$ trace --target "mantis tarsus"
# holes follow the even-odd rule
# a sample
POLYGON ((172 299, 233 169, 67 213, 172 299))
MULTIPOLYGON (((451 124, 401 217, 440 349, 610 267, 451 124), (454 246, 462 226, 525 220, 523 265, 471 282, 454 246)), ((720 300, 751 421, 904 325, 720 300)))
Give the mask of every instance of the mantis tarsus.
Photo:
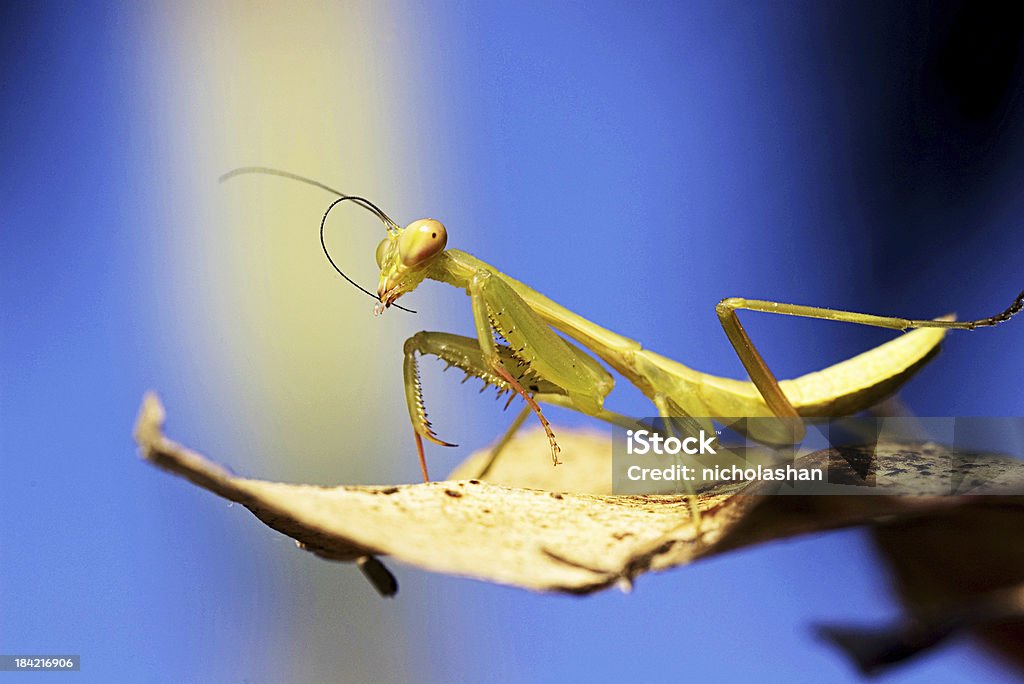
POLYGON ((470 297, 477 336, 469 337, 440 332, 419 332, 405 342, 404 381, 407 403, 424 480, 429 481, 422 439, 444 446, 454 446, 437 438, 427 418, 420 385, 417 356, 433 355, 504 392, 524 398, 526 405, 497 447, 503 445, 532 410, 547 433, 553 463, 558 464, 559 448, 554 434, 539 404, 564 406, 615 424, 629 424, 631 420, 602 407, 615 382, 598 358, 650 397, 662 419, 684 416, 779 417, 779 431, 755 436, 766 443, 791 444, 803 437, 802 419, 849 415, 867 409, 894 392, 931 358, 948 329, 969 330, 1003 323, 1024 308, 1024 291, 1001 313, 979 320, 957 321, 951 317, 917 320, 742 298, 725 298, 715 308, 725 333, 749 375, 748 382, 701 373, 645 348, 638 342, 597 325, 467 253, 447 247, 447 230, 438 220, 420 219, 402 228, 368 200, 343 193, 311 179, 266 167, 244 167, 225 174, 221 180, 245 173, 278 175, 318 187, 339 196, 327 209, 321 224, 321 243, 334 269, 359 288, 329 256, 323 237, 327 216, 336 205, 349 200, 374 213, 384 223, 387 234, 375 250, 380 276, 376 294, 359 287, 376 300, 377 315, 429 278, 465 290, 470 297), (860 324, 910 332, 859 355, 815 373, 779 382, 766 364, 736 315, 739 309, 860 324))

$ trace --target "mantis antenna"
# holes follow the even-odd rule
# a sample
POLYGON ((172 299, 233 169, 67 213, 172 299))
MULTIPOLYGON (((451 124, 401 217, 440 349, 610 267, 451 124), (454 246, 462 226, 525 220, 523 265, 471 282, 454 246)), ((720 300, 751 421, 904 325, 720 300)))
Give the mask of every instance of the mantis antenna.
MULTIPOLYGON (((290 172, 269 167, 251 166, 236 168, 220 176, 218 180, 222 183, 237 176, 245 174, 258 174, 278 176, 307 184, 325 190, 339 197, 331 203, 325 212, 320 224, 320 240, 323 251, 332 267, 349 283, 372 298, 377 300, 377 296, 357 283, 345 273, 332 258, 327 248, 324 235, 327 217, 333 208, 342 202, 348 200, 369 211, 379 218, 388 230, 401 230, 400 226, 372 202, 362 197, 347 195, 321 182, 290 172)), ((394 307, 410 313, 417 313, 416 311, 394 303, 394 307)))

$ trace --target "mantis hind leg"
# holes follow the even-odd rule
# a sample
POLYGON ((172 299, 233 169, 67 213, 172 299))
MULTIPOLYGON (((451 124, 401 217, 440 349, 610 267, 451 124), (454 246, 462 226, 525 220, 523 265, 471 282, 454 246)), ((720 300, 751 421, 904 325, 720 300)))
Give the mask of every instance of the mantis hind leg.
MULTIPOLYGON (((939 319, 907 319, 760 300, 750 300, 739 298, 724 299, 715 308, 727 337, 747 371, 753 383, 775 416, 785 419, 798 419, 801 415, 784 393, 777 379, 765 362, 738 318, 737 310, 746 310, 859 324, 902 331, 925 328, 971 330, 981 327, 990 327, 1008 320, 1024 308, 1024 292, 1021 292, 1010 306, 1000 313, 987 318, 968 321, 956 321, 950 317, 939 319)), ((802 438, 804 428, 798 420, 785 421, 795 428, 795 442, 802 438)))

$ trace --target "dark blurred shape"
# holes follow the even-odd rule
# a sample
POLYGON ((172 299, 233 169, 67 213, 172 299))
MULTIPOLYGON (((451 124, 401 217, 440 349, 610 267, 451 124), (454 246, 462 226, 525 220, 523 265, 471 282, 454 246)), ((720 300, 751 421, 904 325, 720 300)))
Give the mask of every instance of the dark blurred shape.
POLYGON ((374 556, 367 555, 361 557, 356 560, 357 565, 364 575, 370 582, 382 597, 392 597, 396 595, 398 591, 398 583, 394 576, 381 561, 374 556))
POLYGON ((1024 546, 1017 541, 1024 518, 1019 507, 959 507, 929 515, 905 518, 874 528, 871 534, 893 574, 897 590, 905 606, 906 618, 898 624, 871 628, 839 625, 818 627, 819 634, 845 651, 864 674, 874 675, 925 652, 951 637, 972 635, 1017 670, 1024 671, 1024 546))
MULTIPOLYGON (((1024 621, 1024 584, 1010 589, 991 592, 966 601, 919 610, 919 614, 895 625, 876 628, 865 628, 846 626, 818 626, 817 631, 820 636, 842 649, 851 658, 862 674, 873 676, 929 650, 951 637, 962 635, 970 630, 982 633, 995 632, 1007 635, 1019 634, 1024 621)), ((1018 638, 1013 649, 1016 655, 1020 651, 1018 638)))
POLYGON ((872 535, 894 575, 895 584, 909 614, 919 616, 933 615, 937 606, 968 606, 975 602, 979 611, 993 611, 984 598, 1016 590, 1016 598, 1004 604, 1007 609, 1014 608, 1016 620, 995 619, 996 613, 976 615, 972 628, 983 644, 1003 657, 1018 669, 1024 672, 1024 609, 1019 588, 1024 585, 1024 546, 1019 541, 1020 531, 1024 525, 1024 515, 1016 508, 967 508, 940 515, 909 519, 875 529, 872 535))
POLYGON ((831 642, 845 652, 851 658, 862 674, 869 676, 877 675, 893 665, 903 662, 936 645, 950 635, 949 629, 932 629, 916 623, 888 627, 868 628, 823 625, 816 628, 817 633, 824 639, 831 642))

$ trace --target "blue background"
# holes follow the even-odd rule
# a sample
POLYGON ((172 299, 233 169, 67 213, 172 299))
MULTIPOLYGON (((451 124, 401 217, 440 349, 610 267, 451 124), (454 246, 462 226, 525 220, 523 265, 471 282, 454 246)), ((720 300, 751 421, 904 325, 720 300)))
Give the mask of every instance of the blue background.
MULTIPOLYGON (((190 262, 164 255, 178 209, 145 171, 160 147, 140 117, 132 71, 146 46, 137 33, 154 19, 112 4, 6 5, 1 23, 0 208, 0 652, 80 652, 85 680, 262 681, 367 680, 761 679, 771 681, 854 681, 850 666, 810 634, 813 621, 883 622, 899 612, 865 535, 849 531, 751 549, 639 581, 633 595, 545 596, 395 567, 403 589, 396 601, 377 600, 352 568, 318 561, 234 508, 140 462, 129 432, 143 390, 159 388, 171 410, 171 435, 215 456, 257 448, 203 396, 205 365, 168 344, 166 283, 189 277, 190 262)), ((1024 285, 1019 251, 1024 217, 1019 31, 1012 17, 979 18, 966 9, 811 3, 494 4, 414 3, 393 8, 413 30, 392 37, 413 62, 423 50, 436 97, 414 103, 407 125, 421 141, 419 194, 378 199, 400 221, 428 213, 446 221, 451 241, 592 319, 701 370, 738 377, 741 372, 712 311, 723 296, 744 296, 916 317, 946 313, 978 318, 1002 309, 1024 285)), ((952 335, 940 355, 901 396, 920 415, 1024 415, 1023 324, 1017 321, 999 329, 952 335)), ((748 329, 780 376, 811 371, 887 339, 884 331, 750 315, 748 329)), ((495 437, 505 418, 455 387, 448 405, 436 389, 433 412, 441 435, 476 449, 495 437)), ((1010 679, 1008 672, 960 641, 892 675, 892 681, 1010 679)), ((470 331, 467 299, 434 285, 407 298, 425 313, 413 321, 389 314, 378 325, 396 339, 416 328, 470 331)), ((398 357, 378 383, 395 391, 362 399, 383 428, 401 411, 398 357)), ((625 412, 649 413, 638 392, 623 389, 608 405, 625 412)), ((367 481, 417 477, 406 447, 402 469, 359 474, 367 481)), ((438 471, 466 455, 431 451, 438 471)), ((255 476, 275 476, 239 458, 232 465, 255 476)), ((587 424, 580 416, 557 413, 559 424, 587 424)), ((320 474, 291 471, 293 480, 320 482, 320 474)), ((335 282, 337 300, 359 296, 335 282)), ((322 197, 310 196, 311 217, 323 209, 322 197)), ((325 268, 313 249, 305 269, 325 268)), ((455 384, 428 374, 431 386, 455 384)))

